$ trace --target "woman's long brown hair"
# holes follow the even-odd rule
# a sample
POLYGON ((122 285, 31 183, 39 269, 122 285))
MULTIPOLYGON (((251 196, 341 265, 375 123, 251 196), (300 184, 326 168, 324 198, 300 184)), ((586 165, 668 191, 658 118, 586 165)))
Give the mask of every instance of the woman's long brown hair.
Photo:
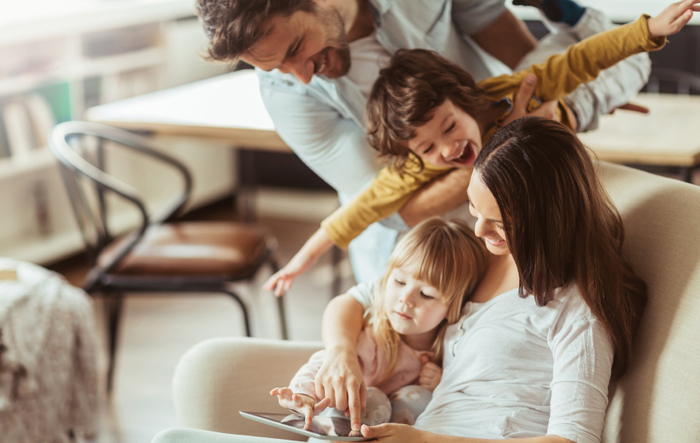
POLYGON ((543 306, 553 298, 555 289, 576 282, 586 304, 603 324, 612 338, 615 352, 612 375, 614 380, 623 375, 629 365, 633 338, 637 330, 647 298, 646 284, 634 272, 623 256, 624 229, 620 215, 597 177, 589 152, 574 134, 560 123, 536 117, 527 117, 515 121, 499 130, 482 149, 475 162, 475 171, 493 195, 500 209, 507 241, 519 273, 521 298, 533 294, 538 305, 543 306))

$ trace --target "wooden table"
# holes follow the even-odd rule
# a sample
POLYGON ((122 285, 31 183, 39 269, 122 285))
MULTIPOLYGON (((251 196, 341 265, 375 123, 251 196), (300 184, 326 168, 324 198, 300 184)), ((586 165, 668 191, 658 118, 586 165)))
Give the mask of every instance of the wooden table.
POLYGON ((608 115, 600 117, 600 126, 597 130, 579 135, 581 140, 594 151, 601 160, 632 165, 651 166, 661 166, 677 168, 685 181, 690 182, 692 171, 700 166, 700 96, 691 96, 667 94, 649 94, 641 93, 631 102, 640 104, 649 108, 649 115, 627 111, 617 111, 612 115, 608 115))
POLYGON ((253 70, 243 70, 196 82, 91 108, 87 111, 86 118, 92 121, 99 122, 131 130, 144 131, 160 135, 181 136, 223 141, 233 145, 252 149, 291 152, 275 131, 272 121, 263 104, 259 91, 259 82, 253 70))
MULTIPOLYGON (((175 135, 225 141, 233 146, 256 150, 268 150, 280 152, 291 152, 274 130, 274 126, 261 100, 257 78, 252 70, 244 70, 142 96, 94 107, 87 111, 87 119, 128 129, 144 131, 165 135, 175 135)), ((647 166, 667 166, 679 169, 685 181, 690 181, 690 175, 700 164, 700 97, 666 94, 647 94, 641 93, 632 101, 650 108, 650 114, 622 111, 601 117, 599 129, 579 136, 602 160, 618 163, 647 166)))

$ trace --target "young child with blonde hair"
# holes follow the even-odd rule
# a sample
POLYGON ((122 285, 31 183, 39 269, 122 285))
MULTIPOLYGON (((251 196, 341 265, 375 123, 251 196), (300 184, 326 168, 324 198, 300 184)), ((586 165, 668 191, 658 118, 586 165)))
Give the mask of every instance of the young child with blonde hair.
POLYGON ((655 17, 643 16, 636 21, 595 35, 569 47, 565 53, 551 56, 545 62, 511 75, 504 75, 475 82, 470 74, 437 53, 421 49, 398 51, 392 58, 390 65, 382 70, 372 89, 367 105, 366 120, 369 144, 392 163, 384 168, 366 190, 322 222, 322 226, 284 268, 268 279, 263 287, 279 295, 290 287, 294 278, 309 268, 323 252, 335 245, 345 247, 372 223, 382 220, 402 208, 422 186, 455 168, 472 169, 474 160, 481 148, 500 127, 511 111, 514 98, 521 83, 534 73, 538 83, 529 105, 530 111, 542 101, 558 100, 557 114, 563 124, 573 131, 577 129, 576 114, 563 98, 580 85, 596 78, 602 71, 635 54, 661 49, 666 44, 666 37, 679 32, 700 8, 700 0, 683 0, 669 6, 655 17))
MULTIPOLYGON (((361 420, 366 424, 377 424, 391 421, 411 424, 427 404, 441 377, 440 365, 443 353, 443 337, 446 326, 454 323, 460 318, 462 306, 475 290, 485 271, 487 264, 487 253, 485 247, 465 222, 459 220, 445 221, 436 217, 423 221, 399 241, 391 254, 387 268, 375 291, 374 304, 365 315, 364 326, 357 342, 358 356, 368 390, 366 407, 361 420)), ((325 358, 326 352, 322 350, 314 354, 293 378, 288 387, 273 389, 270 394, 278 397, 279 405, 303 413, 308 427, 314 414, 324 410, 331 400, 318 398, 314 389, 315 377, 325 358)))

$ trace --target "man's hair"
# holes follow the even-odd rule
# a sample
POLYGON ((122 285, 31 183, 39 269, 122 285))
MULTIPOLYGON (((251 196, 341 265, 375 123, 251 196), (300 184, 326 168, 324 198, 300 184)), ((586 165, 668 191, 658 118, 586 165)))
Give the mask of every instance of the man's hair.
MULTIPOLYGON (((432 118, 434 110, 448 99, 479 122, 482 113, 489 108, 490 103, 484 90, 478 86, 470 74, 460 67, 432 51, 420 49, 399 50, 392 58, 388 67, 382 69, 371 90, 366 108, 365 119, 369 144, 379 152, 380 156, 391 158, 395 170, 402 171, 409 159, 410 153, 407 142, 415 136, 415 129, 425 124, 432 118)), ((423 162, 416 156, 412 156, 423 167, 423 162)))
POLYGON ((288 17, 298 11, 314 12, 316 6, 313 0, 197 0, 196 6, 198 15, 203 25, 205 33, 208 39, 208 46, 205 58, 209 61, 219 61, 237 63, 238 59, 252 47, 267 35, 270 30, 269 24, 271 19, 276 16, 288 17))
POLYGON ((624 373, 631 359, 633 338, 638 328, 647 297, 647 289, 643 280, 633 272, 623 253, 624 227, 619 213, 599 180, 589 152, 575 134, 561 123, 537 117, 523 117, 498 130, 480 152, 475 161, 474 172, 495 198, 501 213, 508 246, 518 269, 521 297, 532 295, 540 307, 554 299, 556 289, 571 284, 576 284, 583 299, 611 336, 615 351, 612 379, 617 379, 624 373))

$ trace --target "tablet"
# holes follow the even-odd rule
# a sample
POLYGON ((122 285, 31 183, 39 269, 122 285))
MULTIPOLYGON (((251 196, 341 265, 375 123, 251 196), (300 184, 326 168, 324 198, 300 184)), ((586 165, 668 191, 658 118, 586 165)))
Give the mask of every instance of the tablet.
POLYGON ((324 440, 349 441, 365 441, 369 439, 361 436, 349 436, 351 429, 350 419, 345 417, 317 416, 313 417, 310 429, 304 429, 305 420, 303 416, 299 414, 273 413, 263 413, 239 411, 243 417, 265 424, 306 436, 324 440))

